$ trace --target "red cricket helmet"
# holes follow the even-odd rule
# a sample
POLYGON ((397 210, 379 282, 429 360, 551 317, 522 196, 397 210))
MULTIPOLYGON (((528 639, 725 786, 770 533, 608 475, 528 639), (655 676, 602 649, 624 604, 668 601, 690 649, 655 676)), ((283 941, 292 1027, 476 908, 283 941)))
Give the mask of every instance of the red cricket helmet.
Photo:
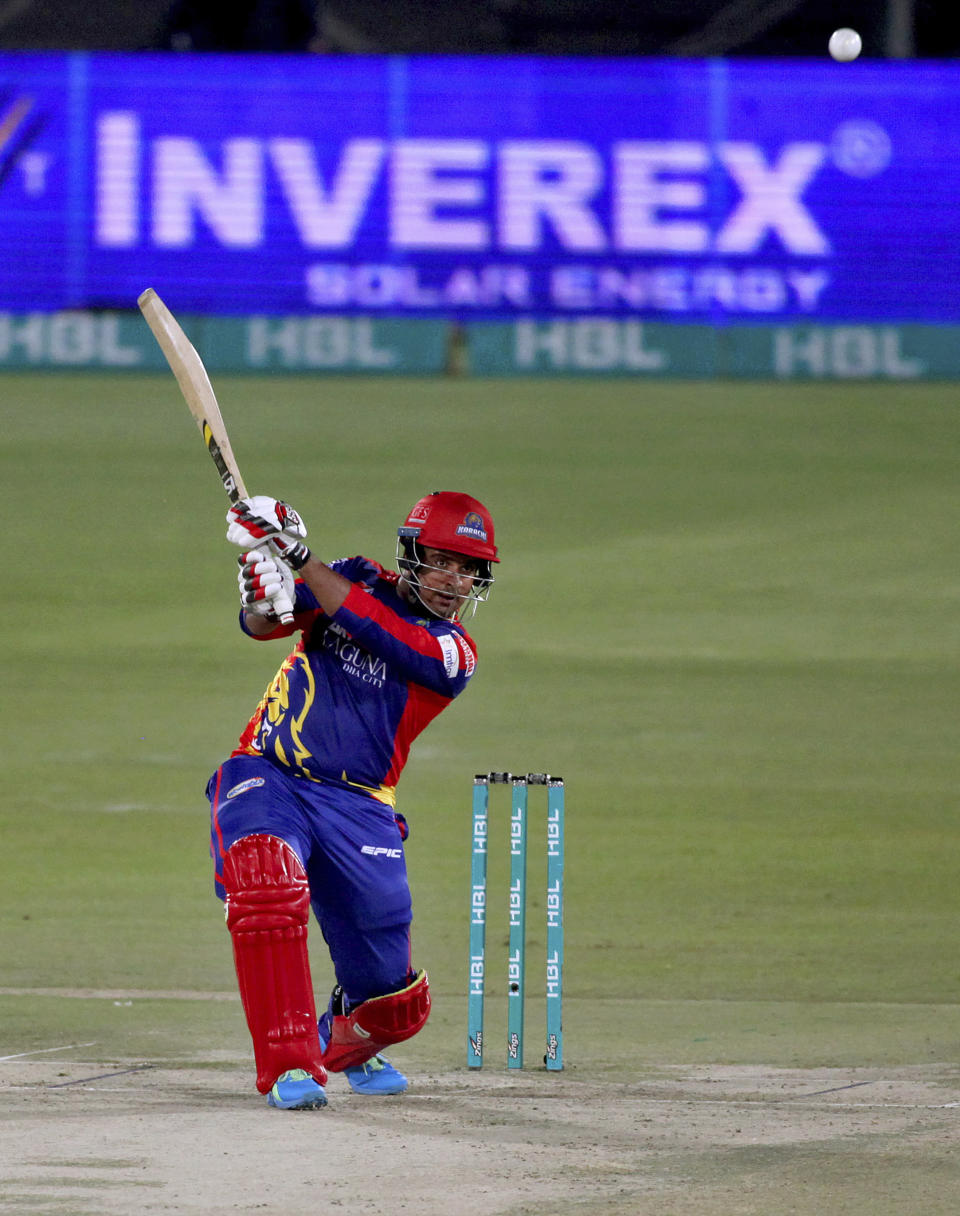
POLYGON ((464 493, 438 490, 420 499, 411 510, 397 534, 404 541, 413 541, 423 546, 455 552, 487 562, 498 562, 497 548, 494 542, 494 527, 492 517, 484 505, 476 499, 464 493))

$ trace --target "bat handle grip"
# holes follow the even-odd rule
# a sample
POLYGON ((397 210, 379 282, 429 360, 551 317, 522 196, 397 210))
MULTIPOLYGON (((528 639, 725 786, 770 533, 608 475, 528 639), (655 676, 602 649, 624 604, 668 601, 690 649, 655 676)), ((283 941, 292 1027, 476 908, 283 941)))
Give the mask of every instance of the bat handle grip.
POLYGON ((276 597, 275 602, 275 609, 280 620, 284 624, 289 624, 294 622, 293 605, 289 597, 281 594, 276 597))

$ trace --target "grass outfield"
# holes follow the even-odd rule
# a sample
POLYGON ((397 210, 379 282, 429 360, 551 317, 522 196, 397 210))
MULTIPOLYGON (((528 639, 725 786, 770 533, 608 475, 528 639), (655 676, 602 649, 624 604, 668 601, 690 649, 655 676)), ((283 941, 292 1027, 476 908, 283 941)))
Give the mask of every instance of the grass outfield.
MULTIPOLYGON (((392 564, 395 529, 412 502, 430 488, 466 488, 493 510, 503 559, 493 595, 470 626, 482 656, 472 687, 420 740, 399 790, 412 830, 408 854, 414 888, 416 959, 430 971, 439 1013, 416 1050, 455 1065, 464 1058, 470 777, 487 768, 554 771, 567 779, 567 1055, 602 1068, 630 1049, 646 1059, 832 1060, 952 1058, 960 977, 956 953, 960 577, 957 572, 958 392, 949 386, 222 378, 216 388, 250 489, 284 496, 303 512, 320 556, 367 555, 392 564), (777 1002, 776 1027, 744 1015, 777 1002), (631 1007, 655 1009, 647 1038, 631 1007), (887 1010, 876 1017, 841 1012, 860 1003, 887 1010), (743 1034, 724 1036, 730 1001, 743 1034)), ((235 557, 223 539, 224 496, 172 377, 0 377, 7 535, 2 828, 7 879, 0 889, 0 975, 5 989, 233 990, 229 945, 210 885, 204 782, 232 744, 284 652, 247 642, 235 628, 235 557)), ((47 996, 2 996, 5 1055, 48 1041, 65 1007, 47 996)), ((494 835, 490 958, 496 1007, 505 1003, 505 800, 494 835)), ((240 1044, 244 1033, 234 1006, 196 1003, 195 1052, 214 1051, 224 1020, 240 1044)), ((528 911, 535 991, 543 948, 540 850, 530 850, 537 899, 528 911)), ((155 1051, 185 1038, 158 1015, 155 1051)), ((333 981, 318 950, 317 988, 333 981)))

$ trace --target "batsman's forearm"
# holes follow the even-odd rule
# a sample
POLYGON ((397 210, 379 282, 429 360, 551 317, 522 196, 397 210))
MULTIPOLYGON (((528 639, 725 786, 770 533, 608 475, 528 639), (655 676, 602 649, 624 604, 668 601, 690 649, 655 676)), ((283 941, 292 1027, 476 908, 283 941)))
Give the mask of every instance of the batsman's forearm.
POLYGON ((277 631, 279 621, 276 616, 270 616, 244 611, 243 618, 244 626, 253 637, 265 637, 277 631))
POLYGON ((298 576, 313 593, 326 615, 331 616, 342 606, 353 584, 348 580, 312 555, 297 572, 298 576))

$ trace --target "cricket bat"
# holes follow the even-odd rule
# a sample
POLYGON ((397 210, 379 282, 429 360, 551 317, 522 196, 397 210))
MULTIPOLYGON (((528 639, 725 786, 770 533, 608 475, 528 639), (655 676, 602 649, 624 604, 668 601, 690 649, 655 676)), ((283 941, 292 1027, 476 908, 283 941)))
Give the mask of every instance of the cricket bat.
MULTIPOLYGON (((182 394, 198 426, 231 503, 247 496, 247 491, 236 461, 214 391, 200 356, 173 315, 153 289, 148 287, 138 298, 138 305, 176 378, 182 394)), ((283 623, 293 622, 293 605, 287 595, 276 599, 275 610, 283 623)), ((260 548, 256 552, 266 553, 268 549, 260 548)))

